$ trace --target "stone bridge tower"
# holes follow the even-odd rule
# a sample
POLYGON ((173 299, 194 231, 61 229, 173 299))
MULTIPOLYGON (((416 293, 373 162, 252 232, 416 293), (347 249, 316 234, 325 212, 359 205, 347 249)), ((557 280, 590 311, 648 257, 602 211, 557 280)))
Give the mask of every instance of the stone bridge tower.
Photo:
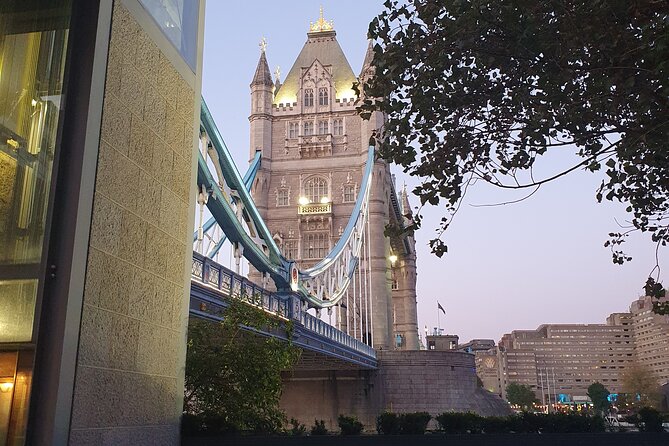
MULTIPOLYGON (((362 120, 356 113, 357 97, 352 87, 359 79, 373 74, 371 46, 366 56, 360 75, 355 75, 338 42, 332 24, 324 19, 321 12, 320 20, 311 24, 307 40, 283 82, 277 77, 272 79, 265 52, 265 43, 261 42, 261 54, 251 85, 250 146, 251 159, 257 151, 262 151, 262 163, 252 190, 253 197, 274 238, 286 257, 297 261, 301 268, 315 264, 335 245, 352 212, 364 170, 369 141, 373 131, 383 124, 383 115, 376 113, 369 121, 362 120)), ((409 206, 398 199, 388 165, 378 160, 374 167, 370 203, 370 222, 369 255, 361 267, 366 268, 371 304, 367 306, 350 304, 335 309, 330 315, 333 324, 364 341, 371 340, 376 349, 419 349, 416 313, 416 276, 414 243, 412 237, 392 241, 383 234, 388 222, 404 223, 403 208, 409 206)))

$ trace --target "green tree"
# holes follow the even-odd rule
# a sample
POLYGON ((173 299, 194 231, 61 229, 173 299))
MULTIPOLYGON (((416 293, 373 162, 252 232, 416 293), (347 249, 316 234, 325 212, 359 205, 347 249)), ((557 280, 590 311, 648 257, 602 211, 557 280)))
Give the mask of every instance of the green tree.
POLYGON ((524 409, 529 409, 536 402, 536 398, 535 394, 529 386, 516 383, 512 382, 507 386, 506 390, 507 400, 510 404, 519 406, 524 409))
POLYGON ((658 409, 660 407, 662 396, 662 391, 657 379, 648 368, 637 364, 628 366, 622 378, 622 385, 623 391, 626 395, 624 402, 636 408, 649 407, 658 409))
POLYGON ((281 392, 281 371, 291 369, 299 357, 300 350, 286 342, 273 338, 253 334, 241 327, 277 328, 282 322, 261 310, 237 301, 231 301, 229 308, 225 310, 223 322, 219 323, 193 318, 189 320, 184 403, 184 413, 203 419, 207 429, 217 431, 241 431, 272 432, 281 428, 285 416, 278 406, 281 392))
POLYGON ((610 394, 609 390, 602 384, 598 382, 594 382, 588 387, 587 394, 591 400, 593 404, 594 408, 597 412, 607 412, 610 406, 608 398, 610 394))
MULTIPOLYGON (((610 233, 605 245, 611 248, 613 261, 620 264, 631 259, 620 246, 633 231, 649 232, 659 248, 669 242, 669 33, 668 29, 669 3, 655 0, 554 1, 494 0, 385 0, 383 10, 370 24, 369 37, 374 40, 374 74, 365 81, 359 113, 366 119, 375 111, 385 112, 388 118, 376 140, 382 157, 403 167, 404 171, 421 179, 421 184, 413 190, 423 205, 445 203, 445 212, 435 238, 429 242, 433 252, 441 257, 448 249, 442 238, 470 185, 478 181, 503 189, 522 189, 530 195, 546 183, 578 170, 605 171, 604 179, 596 192, 597 199, 624 202, 632 216, 630 226, 610 233), (556 152, 574 154, 572 165, 556 171, 553 157, 542 156, 556 152), (534 171, 543 160, 546 174, 534 171)), ((646 287, 657 298, 665 290, 653 280, 646 287)), ((421 226, 421 213, 416 212, 411 230, 421 226)), ((657 309, 669 312, 669 304, 657 309)))

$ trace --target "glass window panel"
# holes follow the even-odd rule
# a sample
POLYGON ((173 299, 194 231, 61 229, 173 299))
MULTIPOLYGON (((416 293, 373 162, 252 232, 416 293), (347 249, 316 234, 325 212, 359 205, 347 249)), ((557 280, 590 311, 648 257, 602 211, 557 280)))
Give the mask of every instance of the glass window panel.
POLYGON ((62 92, 71 8, 71 2, 67 0, 43 0, 39 1, 3 0, 0 4, 0 446, 24 444, 32 375, 35 341, 33 337, 39 269, 42 258, 53 161, 56 155, 57 130, 63 101, 62 92), (2 351, 4 343, 20 344, 21 348, 10 352, 2 351))
POLYGON ((175 47, 193 71, 196 69, 197 55, 197 34, 199 7, 199 0, 139 0, 142 5, 153 18, 156 23, 168 39, 175 47))

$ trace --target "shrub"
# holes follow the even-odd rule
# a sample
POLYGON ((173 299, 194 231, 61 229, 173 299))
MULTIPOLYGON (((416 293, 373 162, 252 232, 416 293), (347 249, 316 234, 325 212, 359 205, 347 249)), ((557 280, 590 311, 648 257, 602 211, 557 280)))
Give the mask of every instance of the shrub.
POLYGON ((663 423, 662 415, 655 409, 650 407, 644 407, 639 410, 638 414, 640 423, 638 425, 640 431, 649 432, 663 432, 664 430, 662 423, 663 423))
POLYGON ((398 415, 394 413, 386 411, 380 414, 377 418, 376 426, 378 434, 390 435, 394 435, 399 434, 400 430, 400 423, 398 415))
POLYGON ((481 426, 484 433, 506 433, 515 432, 514 428, 518 425, 509 417, 486 417, 481 420, 482 421, 481 426))
POLYGON ((363 424, 354 416, 349 416, 339 415, 338 420, 338 424, 340 428, 342 435, 357 435, 361 433, 363 428, 363 424))
POLYGON ((401 434, 411 434, 415 435, 424 434, 428 424, 432 417, 428 412, 414 412, 412 413, 404 413, 399 416, 399 426, 401 434))
POLYGON ((314 419, 314 424, 311 429, 311 435, 326 435, 328 434, 328 430, 325 426, 324 420, 318 420, 314 419))
POLYGON ((482 429, 483 417, 471 412, 464 413, 452 412, 446 412, 437 416, 436 419, 442 431, 449 433, 480 433, 482 429))
POLYGON ((294 418, 290 419, 291 428, 289 432, 291 436, 301 436, 305 434, 306 432, 306 427, 304 424, 300 424, 299 421, 294 418))

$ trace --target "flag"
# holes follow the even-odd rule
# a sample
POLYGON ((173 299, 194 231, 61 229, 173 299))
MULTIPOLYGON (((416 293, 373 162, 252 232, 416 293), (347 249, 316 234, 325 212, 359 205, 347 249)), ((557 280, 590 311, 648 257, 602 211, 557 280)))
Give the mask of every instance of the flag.
POLYGON ((440 310, 445 314, 446 314, 444 308, 439 304, 441 303, 437 302, 438 306, 438 310, 440 310))

